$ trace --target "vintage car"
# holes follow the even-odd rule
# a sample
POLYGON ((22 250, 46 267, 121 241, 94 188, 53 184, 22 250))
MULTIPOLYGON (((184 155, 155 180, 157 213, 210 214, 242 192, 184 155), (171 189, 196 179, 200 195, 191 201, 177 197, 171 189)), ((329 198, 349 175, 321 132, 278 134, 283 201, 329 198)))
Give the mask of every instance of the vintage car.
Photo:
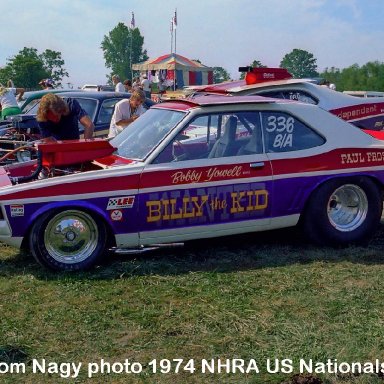
MULTIPOLYGON (((33 154, 33 149, 30 144, 34 141, 40 139, 40 133, 37 122, 35 118, 40 100, 35 98, 36 102, 26 114, 10 116, 8 121, 4 125, 0 125, 0 164, 8 164, 17 161, 24 161, 30 159, 33 154)), ((100 92, 80 91, 57 93, 65 99, 70 97, 76 99, 91 118, 95 124, 94 137, 105 137, 107 136, 115 104, 122 99, 130 97, 131 93, 100 92)), ((144 105, 146 109, 155 104, 151 99, 147 99, 144 105)), ((84 128, 79 122, 80 128, 80 132, 83 132, 84 128)), ((48 92, 43 91, 40 97, 48 92)))
POLYGON ((18 102, 18 103, 23 113, 28 113, 28 112, 34 105, 38 103, 42 96, 43 97, 45 94, 50 93, 57 93, 74 92, 73 90, 55 89, 49 89, 47 90, 30 91, 24 92, 22 99, 18 102))
POLYGON ((244 80, 226 82, 217 84, 198 86, 190 86, 185 91, 185 95, 195 97, 200 94, 214 93, 234 95, 259 95, 267 97, 295 100, 316 105, 361 128, 375 130, 384 130, 384 101, 382 97, 372 97, 364 99, 360 99, 352 95, 332 90, 325 86, 318 85, 316 80, 312 79, 293 79, 286 69, 278 68, 260 68, 240 67, 239 70, 247 72, 244 80))
MULTIPOLYGON (((114 109, 116 103, 123 99, 130 98, 131 94, 129 93, 121 93, 101 91, 75 91, 71 92, 59 93, 64 99, 68 98, 72 98, 77 100, 81 106, 91 118, 95 126, 95 137, 106 137, 108 133, 110 123, 114 109)), ((144 106, 147 109, 156 104, 150 99, 146 99, 144 106)), ((28 111, 28 114, 36 115, 38 108, 38 104, 28 111)), ((80 130, 83 131, 83 128, 80 123, 80 130)))
POLYGON ((384 177, 384 142, 314 105, 255 96, 234 97, 211 95, 189 100, 175 100, 155 105, 120 134, 110 141, 100 139, 38 144, 38 160, 0 167, 0 242, 28 249, 39 263, 54 270, 79 270, 91 267, 112 250, 122 253, 145 249, 155 245, 301 225, 310 239, 319 244, 342 245, 365 243, 373 236, 381 218, 384 177))

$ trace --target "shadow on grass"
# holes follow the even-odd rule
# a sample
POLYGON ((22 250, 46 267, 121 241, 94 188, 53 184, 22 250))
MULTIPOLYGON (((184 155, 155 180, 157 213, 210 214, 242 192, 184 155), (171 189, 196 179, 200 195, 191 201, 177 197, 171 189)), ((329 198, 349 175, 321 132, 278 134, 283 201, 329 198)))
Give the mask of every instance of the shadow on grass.
POLYGON ((108 255, 103 264, 87 272, 63 273, 57 273, 48 271, 36 263, 30 255, 15 252, 15 256, 0 261, 0 276, 7 276, 31 274, 40 279, 97 279, 127 278, 131 276, 156 275, 175 275, 193 272, 215 272, 215 273, 278 267, 296 264, 306 264, 319 261, 336 263, 345 261, 364 264, 384 264, 384 225, 382 225, 377 234, 367 247, 350 247, 337 249, 333 248, 316 246, 308 242, 299 230, 295 228, 201 240, 189 243, 183 247, 171 248, 164 248, 140 254, 126 255, 108 255))

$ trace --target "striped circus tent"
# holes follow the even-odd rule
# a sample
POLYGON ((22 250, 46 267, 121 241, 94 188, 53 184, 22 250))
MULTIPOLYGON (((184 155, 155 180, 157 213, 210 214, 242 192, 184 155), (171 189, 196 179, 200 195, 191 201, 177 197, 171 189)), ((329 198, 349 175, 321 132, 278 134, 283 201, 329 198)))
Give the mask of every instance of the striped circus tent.
POLYGON ((196 61, 187 58, 178 54, 173 53, 158 57, 154 59, 150 59, 145 62, 132 65, 132 69, 141 72, 148 72, 149 76, 154 76, 156 74, 161 77, 172 82, 176 77, 176 85, 178 89, 191 85, 204 85, 213 83, 213 68, 208 67, 196 61))

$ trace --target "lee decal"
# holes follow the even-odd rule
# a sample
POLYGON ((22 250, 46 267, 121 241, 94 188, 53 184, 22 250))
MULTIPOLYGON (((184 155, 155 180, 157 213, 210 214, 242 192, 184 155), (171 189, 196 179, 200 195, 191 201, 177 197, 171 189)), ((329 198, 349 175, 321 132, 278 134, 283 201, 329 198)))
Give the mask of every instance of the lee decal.
POLYGON ((123 209, 128 208, 132 208, 134 204, 135 200, 135 196, 125 196, 123 197, 110 198, 108 201, 107 208, 107 210, 123 209))

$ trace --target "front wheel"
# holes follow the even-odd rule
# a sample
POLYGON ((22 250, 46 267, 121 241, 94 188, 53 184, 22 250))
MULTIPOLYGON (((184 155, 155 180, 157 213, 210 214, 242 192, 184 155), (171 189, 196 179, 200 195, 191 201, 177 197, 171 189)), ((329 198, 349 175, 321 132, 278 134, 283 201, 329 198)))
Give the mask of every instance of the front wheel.
POLYGON ((102 257, 106 247, 107 235, 105 224, 89 213, 81 210, 72 209, 70 210, 61 210, 47 213, 43 215, 36 221, 31 230, 29 241, 32 254, 37 261, 44 266, 54 270, 65 271, 75 271, 88 269, 94 265, 102 257))
POLYGON ((348 178, 344 179, 330 180, 318 188, 312 195, 304 214, 304 230, 311 240, 318 244, 335 245, 362 244, 367 242, 374 234, 380 222, 382 211, 382 203, 381 192, 374 182, 367 178, 348 178))

